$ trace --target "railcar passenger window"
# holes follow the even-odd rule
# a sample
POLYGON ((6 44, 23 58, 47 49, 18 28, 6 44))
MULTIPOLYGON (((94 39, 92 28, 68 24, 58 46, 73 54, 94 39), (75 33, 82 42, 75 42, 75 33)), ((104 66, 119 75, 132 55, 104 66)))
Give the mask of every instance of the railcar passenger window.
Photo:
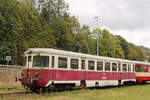
POLYGON ((67 68, 67 58, 63 57, 59 57, 58 60, 58 68, 67 68))
POLYGON ((123 71, 127 71, 127 64, 123 64, 123 71))
POLYGON ((33 67, 48 67, 49 65, 49 56, 33 56, 33 67))
POLYGON ((105 71, 110 71, 110 63, 109 62, 105 62, 105 71))
POLYGON ((133 65, 133 66, 132 69, 133 67, 133 72, 135 72, 135 65, 133 65))
POLYGON ((81 60, 81 69, 85 69, 85 60, 81 60))
POLYGON ((97 65, 97 70, 103 70, 103 62, 99 62, 98 60, 97 65))
POLYGON ((117 64, 116 63, 112 63, 112 71, 117 71, 117 64))
POLYGON ((78 59, 71 59, 71 69, 78 69, 78 59))
POLYGON ((144 72, 147 72, 147 68, 148 67, 144 66, 144 72))
POLYGON ((94 70, 94 61, 88 61, 88 69, 90 70, 94 70))
POLYGON ((148 71, 150 72, 150 67, 148 67, 148 71))
POLYGON ((128 71, 131 72, 131 64, 128 64, 128 71))
POLYGON ((51 67, 52 68, 54 68, 55 57, 53 56, 52 55, 51 67))
POLYGON ((144 68, 143 64, 142 66, 141 64, 141 72, 145 71, 143 70, 144 68))
POLYGON ((142 70, 141 71, 141 66, 140 65, 136 65, 135 68, 136 73, 137 72, 141 72, 142 70))

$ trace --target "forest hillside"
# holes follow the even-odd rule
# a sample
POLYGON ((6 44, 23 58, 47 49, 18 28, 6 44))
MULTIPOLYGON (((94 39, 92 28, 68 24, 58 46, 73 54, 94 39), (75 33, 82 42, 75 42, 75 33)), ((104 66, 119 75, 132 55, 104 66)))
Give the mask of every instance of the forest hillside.
POLYGON ((71 16, 69 10, 69 5, 63 0, 0 0, 0 64, 6 64, 5 57, 8 56, 12 56, 11 64, 17 64, 22 65, 23 61, 23 54, 26 49, 31 48, 53 48, 66 50, 70 51, 79 52, 96 55, 96 44, 97 44, 95 35, 99 37, 99 56, 106 56, 134 60, 145 61, 147 58, 147 52, 141 48, 127 41, 122 37, 118 35, 114 35, 106 29, 95 29, 91 31, 88 25, 83 25, 81 26, 78 20, 75 16, 71 16))

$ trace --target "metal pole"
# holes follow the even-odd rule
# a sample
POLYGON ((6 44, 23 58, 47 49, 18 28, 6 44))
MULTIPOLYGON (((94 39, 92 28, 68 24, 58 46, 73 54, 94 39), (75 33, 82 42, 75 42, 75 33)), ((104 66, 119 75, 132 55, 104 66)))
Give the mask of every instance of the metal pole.
MULTIPOLYGON (((99 34, 97 30, 97 54, 98 56, 99 54, 99 34)), ((98 30, 99 24, 98 25, 99 20, 99 17, 95 17, 93 18, 97 19, 97 28, 98 30)))
POLYGON ((7 61, 7 73, 8 71, 8 67, 9 61, 7 61))
POLYGON ((97 31, 97 55, 99 55, 99 35, 97 31))

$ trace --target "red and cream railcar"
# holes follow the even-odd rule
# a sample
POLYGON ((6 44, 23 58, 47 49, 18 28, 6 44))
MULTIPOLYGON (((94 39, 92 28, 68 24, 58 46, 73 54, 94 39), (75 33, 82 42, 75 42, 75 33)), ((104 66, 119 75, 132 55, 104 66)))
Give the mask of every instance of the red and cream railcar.
POLYGON ((145 83, 146 81, 150 81, 150 63, 142 62, 137 62, 136 60, 135 64, 136 62, 135 66, 136 74, 136 79, 137 83, 145 83))
POLYGON ((68 85, 75 86, 83 86, 87 87, 104 86, 122 85, 124 83, 132 82, 136 82, 136 77, 134 67, 134 63, 128 60, 118 59, 106 57, 97 56, 86 54, 71 52, 61 50, 41 48, 30 48, 24 53, 25 59, 25 63, 24 68, 22 72, 22 84, 28 87, 50 87, 62 85, 64 86, 68 85))

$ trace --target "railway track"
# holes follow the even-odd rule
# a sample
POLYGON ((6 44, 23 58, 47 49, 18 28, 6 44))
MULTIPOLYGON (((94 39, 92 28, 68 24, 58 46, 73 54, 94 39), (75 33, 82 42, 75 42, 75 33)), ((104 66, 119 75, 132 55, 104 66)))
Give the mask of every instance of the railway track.
POLYGON ((12 87, 12 88, 0 88, 0 90, 2 90, 3 91, 4 90, 4 91, 11 91, 11 90, 16 90, 16 92, 13 93, 0 93, 0 98, 6 97, 5 96, 19 96, 19 95, 26 95, 32 93, 28 91, 24 91, 23 89, 20 89, 20 87, 12 87), (19 90, 19 91, 18 90, 19 90), (18 92, 17 92, 18 91, 18 92))
POLYGON ((17 96, 30 94, 32 92, 19 92, 17 93, 8 93, 0 94, 0 98, 2 98, 6 96, 17 96))
POLYGON ((16 87, 17 88, 0 88, 0 90, 11 90, 15 89, 16 90, 20 90, 20 89, 16 87))
MULTIPOLYGON (((45 92, 40 91, 40 92, 31 92, 31 91, 17 92, 17 93, 4 93, 4 94, 0 94, 0 98, 4 98, 5 96, 22 96, 22 95, 34 94, 34 93, 37 93, 37 94, 48 93, 48 92, 45 91, 45 92)), ((128 87, 128 86, 140 86, 140 85, 149 85, 149 84, 135 84, 135 85, 124 85, 124 86, 106 86, 106 87, 94 87, 94 88, 73 88, 73 89, 71 89, 71 92, 72 90, 74 91, 74 90, 81 90, 81 89, 109 89, 109 88, 120 88, 120 87, 128 87)), ((1 89, 14 89, 14 88, 1 88, 1 89)), ((61 90, 58 90, 58 91, 53 91, 53 92, 60 92, 61 90)), ((62 91, 65 91, 65 90, 62 90, 62 91)), ((49 93, 50 93, 50 92, 49 93)))

